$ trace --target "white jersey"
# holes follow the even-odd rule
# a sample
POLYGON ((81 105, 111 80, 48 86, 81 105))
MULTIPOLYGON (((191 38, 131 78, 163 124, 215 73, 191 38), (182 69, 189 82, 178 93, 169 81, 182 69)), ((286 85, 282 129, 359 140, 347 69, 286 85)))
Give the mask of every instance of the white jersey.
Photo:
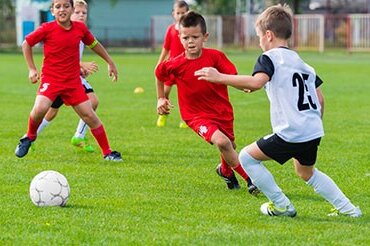
MULTIPOLYGON (((316 91, 316 81, 317 77, 314 69, 308 65, 300 58, 296 52, 283 47, 275 48, 263 53, 266 56, 271 60, 273 67, 273 72, 269 82, 264 87, 270 102, 270 115, 273 132, 287 142, 296 143, 309 141, 324 136, 324 131, 321 116, 321 108, 316 91)), ((257 63, 254 72, 259 72, 256 69, 257 63)))
MULTIPOLYGON (((84 85, 85 89, 92 89, 92 87, 88 82, 86 79, 81 76, 80 76, 82 84, 84 85)), ((81 41, 80 40, 80 45, 79 49, 80 53, 80 62, 82 59, 83 53, 85 46, 83 42, 81 41)))

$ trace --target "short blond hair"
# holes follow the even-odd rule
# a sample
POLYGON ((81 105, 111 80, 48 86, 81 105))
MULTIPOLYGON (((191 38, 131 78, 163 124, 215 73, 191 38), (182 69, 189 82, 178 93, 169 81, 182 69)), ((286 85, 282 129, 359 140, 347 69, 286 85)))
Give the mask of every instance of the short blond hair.
POLYGON ((287 4, 282 5, 278 4, 268 8, 262 12, 256 20, 255 27, 259 29, 263 34, 268 30, 274 33, 277 38, 288 39, 291 37, 293 28, 293 13, 291 9, 287 4))
POLYGON ((74 0, 74 6, 85 6, 87 9, 88 5, 87 2, 83 0, 74 0))

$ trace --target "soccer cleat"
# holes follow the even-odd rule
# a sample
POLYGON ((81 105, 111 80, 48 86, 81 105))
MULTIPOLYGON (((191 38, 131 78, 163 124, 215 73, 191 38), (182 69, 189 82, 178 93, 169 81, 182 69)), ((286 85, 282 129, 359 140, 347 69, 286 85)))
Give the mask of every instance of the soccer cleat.
POLYGON ((120 153, 116 151, 112 151, 111 153, 104 156, 104 160, 114 161, 118 162, 123 161, 123 160, 120 153))
POLYGON ((248 192, 252 195, 257 197, 260 192, 260 191, 252 182, 250 178, 247 179, 248 192))
POLYGON ((166 124, 167 119, 168 115, 159 115, 159 116, 156 123, 157 127, 164 127, 166 124))
POLYGON ((86 136, 85 138, 81 138, 73 136, 71 140, 71 144, 77 147, 80 147, 87 152, 94 152, 94 148, 90 145, 89 145, 86 136))
POLYGON ((328 216, 337 216, 342 215, 351 217, 355 218, 363 216, 362 215, 362 213, 359 207, 355 207, 354 209, 346 212, 343 212, 343 213, 336 209, 335 208, 331 209, 330 214, 329 212, 328 216))
POLYGON ((297 213, 293 205, 291 204, 290 204, 285 208, 278 208, 271 202, 267 202, 263 204, 262 204, 260 208, 260 212, 261 210, 262 214, 272 216, 282 216, 295 217, 297 213))
POLYGON ((183 121, 182 120, 179 124, 179 128, 184 129, 188 128, 188 125, 183 121))
POLYGON ((20 158, 24 157, 28 152, 31 146, 33 141, 30 140, 27 135, 26 135, 21 138, 19 143, 16 148, 15 153, 16 156, 20 158))
POLYGON ((221 164, 219 164, 216 169, 216 173, 222 178, 223 178, 227 185, 228 189, 239 189, 240 187, 240 186, 236 177, 235 176, 234 172, 232 172, 232 176, 228 177, 222 174, 221 169, 221 164))

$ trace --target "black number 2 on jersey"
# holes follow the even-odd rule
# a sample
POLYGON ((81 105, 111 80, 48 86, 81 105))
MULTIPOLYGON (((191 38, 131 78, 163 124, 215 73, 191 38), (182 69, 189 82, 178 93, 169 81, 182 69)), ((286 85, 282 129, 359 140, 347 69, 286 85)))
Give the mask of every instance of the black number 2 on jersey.
POLYGON ((298 100, 297 104, 299 111, 307 110, 311 108, 316 109, 317 109, 317 105, 313 102, 311 95, 308 93, 308 89, 306 83, 307 80, 309 76, 308 74, 304 74, 294 73, 292 80, 293 86, 293 87, 297 87, 298 85, 298 100), (305 97, 307 97, 309 103, 305 103, 305 97))

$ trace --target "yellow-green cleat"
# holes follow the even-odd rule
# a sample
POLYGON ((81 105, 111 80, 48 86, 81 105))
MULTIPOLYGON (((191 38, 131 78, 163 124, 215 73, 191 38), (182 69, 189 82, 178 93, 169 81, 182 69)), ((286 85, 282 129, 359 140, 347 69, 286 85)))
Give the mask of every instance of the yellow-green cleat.
POLYGON ((167 119, 168 115, 159 115, 159 116, 156 123, 157 127, 164 127, 166 124, 167 119))
POLYGON ((95 151, 93 147, 94 146, 89 145, 87 139, 88 138, 81 138, 73 136, 71 140, 71 144, 74 146, 82 148, 84 151, 89 152, 93 152, 95 151))
POLYGON ((179 124, 179 128, 184 129, 188 128, 188 125, 183 121, 182 120, 179 124))
POLYGON ((362 216, 362 212, 359 207, 355 207, 354 209, 346 212, 341 212, 335 208, 331 209, 330 213, 327 215, 331 217, 335 216, 339 216, 342 215, 355 218, 360 217, 362 216))

